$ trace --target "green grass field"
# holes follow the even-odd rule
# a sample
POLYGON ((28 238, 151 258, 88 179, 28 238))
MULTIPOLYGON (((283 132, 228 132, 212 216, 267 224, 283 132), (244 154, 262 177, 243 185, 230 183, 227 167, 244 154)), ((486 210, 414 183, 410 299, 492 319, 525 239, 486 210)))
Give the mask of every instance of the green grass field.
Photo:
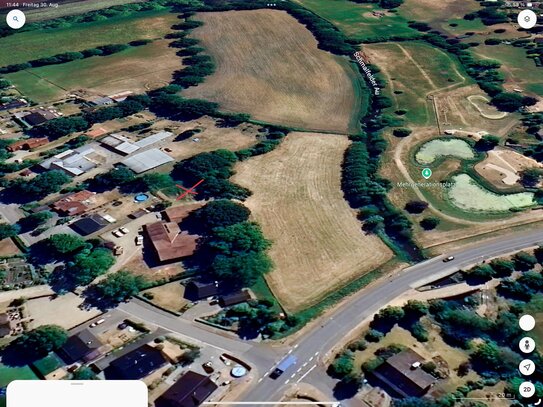
POLYGON ((0 49, 10 51, 0 54, 0 66, 26 62, 30 60, 46 57, 69 51, 78 51, 103 45, 125 43, 139 39, 152 39, 161 37, 171 31, 170 26, 179 21, 176 15, 165 10, 136 13, 125 16, 120 16, 100 21, 79 24, 66 28, 30 31, 8 36, 0 39, 0 49))
POLYGON ((121 90, 144 91, 144 85, 162 79, 164 83, 170 81, 172 71, 181 66, 181 59, 175 55, 175 49, 168 47, 168 40, 162 40, 138 47, 133 47, 113 55, 92 57, 63 64, 40 67, 5 75, 6 79, 10 80, 22 94, 34 101, 43 102, 59 99, 63 95, 69 91, 83 88, 94 90, 98 93, 110 94, 121 90))
POLYGON ((403 36, 418 33, 407 26, 407 19, 397 14, 390 13, 382 17, 376 17, 372 15, 372 11, 380 9, 376 4, 360 4, 352 2, 348 0, 295 0, 318 15, 331 22, 344 32, 346 35, 354 37, 361 40, 366 38, 383 37, 385 38, 394 35, 403 36))
MULTIPOLYGON (((6 387, 11 381, 18 380, 37 380, 38 378, 32 371, 29 366, 21 367, 9 367, 4 365, 0 363, 0 388, 6 387)), ((5 407, 6 403, 5 396, 0 396, 0 407, 5 407)))
POLYGON ((433 124, 435 120, 433 112, 426 98, 429 93, 445 87, 472 83, 462 75, 459 65, 452 57, 438 49, 423 43, 415 42, 403 42, 401 43, 391 43, 369 44, 364 46, 364 50, 368 53, 372 62, 379 66, 389 82, 386 92, 393 101, 393 107, 388 109, 390 114, 399 109, 404 109, 408 112, 403 116, 407 125, 424 125, 433 124))
POLYGON ((495 59, 503 63, 500 69, 505 75, 507 83, 515 84, 513 85, 538 94, 543 97, 543 68, 538 68, 535 64, 532 59, 526 57, 527 54, 525 49, 503 44, 494 46, 482 45, 475 47, 473 51, 476 55, 487 58, 495 59))

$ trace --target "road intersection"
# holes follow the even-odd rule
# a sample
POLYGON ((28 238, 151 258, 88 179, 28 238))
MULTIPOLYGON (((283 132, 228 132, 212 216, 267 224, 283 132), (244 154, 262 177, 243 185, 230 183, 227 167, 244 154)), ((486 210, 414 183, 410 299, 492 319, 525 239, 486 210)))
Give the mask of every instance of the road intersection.
MULTIPOLYGON (((122 305, 117 309, 147 322, 237 355, 253 365, 260 376, 240 401, 253 402, 258 405, 257 401, 279 401, 288 386, 303 381, 319 386, 326 385, 327 389, 319 388, 323 393, 332 395, 333 381, 324 374, 325 367, 319 361, 364 321, 389 303, 409 290, 424 285, 453 273, 459 269, 490 259, 535 246, 543 242, 543 230, 515 235, 506 236, 471 245, 463 249, 447 254, 455 256, 453 260, 447 263, 442 262, 442 255, 406 268, 400 273, 389 279, 384 279, 357 293, 331 312, 319 324, 315 324, 294 341, 293 345, 290 349, 283 345, 272 345, 265 343, 245 342, 230 335, 205 326, 198 326, 191 322, 155 308, 138 299, 122 305), (275 380, 269 378, 268 374, 283 357, 291 353, 297 357, 298 364, 275 380)), ((351 404, 348 400, 342 402, 347 406, 351 404)))

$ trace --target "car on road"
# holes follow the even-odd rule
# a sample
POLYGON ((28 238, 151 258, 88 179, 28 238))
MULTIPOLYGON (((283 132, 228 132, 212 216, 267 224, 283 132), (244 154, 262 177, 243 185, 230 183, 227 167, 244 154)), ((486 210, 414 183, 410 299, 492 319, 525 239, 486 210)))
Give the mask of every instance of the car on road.
POLYGON ((293 355, 289 355, 280 362, 274 370, 270 373, 269 377, 273 379, 275 379, 282 375, 289 368, 297 363, 297 358, 293 355))
POLYGON ((455 257, 453 256, 449 256, 445 258, 444 257, 443 262, 449 262, 453 260, 454 260, 455 257))
POLYGON ((129 233, 129 230, 128 229, 124 227, 120 227, 119 230, 122 234, 123 235, 125 235, 129 233))

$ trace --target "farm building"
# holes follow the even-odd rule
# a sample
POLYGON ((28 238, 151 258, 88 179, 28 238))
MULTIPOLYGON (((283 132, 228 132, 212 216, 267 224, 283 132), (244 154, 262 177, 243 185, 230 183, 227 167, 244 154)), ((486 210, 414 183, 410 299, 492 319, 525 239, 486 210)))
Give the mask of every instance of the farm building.
POLYGON ((155 405, 157 407, 198 407, 219 387, 207 376, 205 376, 192 371, 188 371, 182 376, 163 394, 156 400, 155 405))
POLYGON ((50 142, 47 137, 43 137, 41 138, 31 138, 23 140, 20 140, 14 143, 7 147, 7 151, 13 152, 21 150, 29 150, 45 145, 50 142))
POLYGON ((234 293, 230 294, 219 297, 219 304, 221 307, 225 307, 234 305, 242 303, 247 301, 251 299, 251 295, 248 291, 244 290, 245 291, 241 291, 234 293))
POLYGON ((143 226, 152 244, 158 259, 161 262, 168 262, 177 260, 192 255, 196 249, 199 236, 195 235, 190 235, 186 232, 182 232, 177 223, 171 222, 157 222, 143 226))
POLYGON ((137 174, 139 174, 155 168, 161 165, 174 161, 174 159, 167 154, 156 148, 155 148, 136 154, 120 162, 129 168, 137 174))
POLYGON ((71 194, 70 194, 52 204, 51 208, 58 213, 64 216, 73 216, 78 215, 84 213, 88 210, 88 204, 95 193, 85 190, 84 190, 71 194))
POLYGON ((428 391, 436 381, 434 377, 422 370, 419 366, 424 362, 424 358, 414 351, 408 348, 389 358, 373 372, 373 374, 393 396, 406 397, 420 397, 428 391))
POLYGON ((98 107, 111 105, 116 102, 112 99, 108 97, 93 97, 95 98, 88 99, 87 102, 89 105, 98 107))
POLYGON ((101 140, 102 144, 108 147, 117 153, 123 155, 128 155, 133 153, 141 148, 135 144, 132 140, 117 133, 115 133, 108 136, 101 140))
POLYGON ((114 360, 105 371, 106 380, 137 380, 142 379, 163 366, 167 363, 160 350, 156 349, 146 344, 114 360))
POLYGON ((39 165, 46 170, 52 170, 54 169, 61 170, 71 176, 76 176, 81 175, 96 167, 99 163, 96 158, 101 157, 95 150, 95 149, 89 146, 85 146, 72 150, 67 150, 44 161, 39 165))
POLYGON ((171 136, 173 136, 173 133, 165 131, 161 131, 159 132, 151 135, 140 140, 134 143, 139 147, 142 148, 147 147, 163 140, 171 136))

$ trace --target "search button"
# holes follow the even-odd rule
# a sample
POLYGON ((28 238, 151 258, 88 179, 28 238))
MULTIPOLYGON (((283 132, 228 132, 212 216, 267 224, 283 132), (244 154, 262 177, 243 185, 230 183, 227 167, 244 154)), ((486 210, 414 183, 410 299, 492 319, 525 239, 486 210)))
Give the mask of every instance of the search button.
POLYGON ((14 9, 9 12, 6 17, 6 21, 8 26, 13 29, 19 29, 23 27, 26 21, 26 17, 24 13, 20 10, 14 9))

